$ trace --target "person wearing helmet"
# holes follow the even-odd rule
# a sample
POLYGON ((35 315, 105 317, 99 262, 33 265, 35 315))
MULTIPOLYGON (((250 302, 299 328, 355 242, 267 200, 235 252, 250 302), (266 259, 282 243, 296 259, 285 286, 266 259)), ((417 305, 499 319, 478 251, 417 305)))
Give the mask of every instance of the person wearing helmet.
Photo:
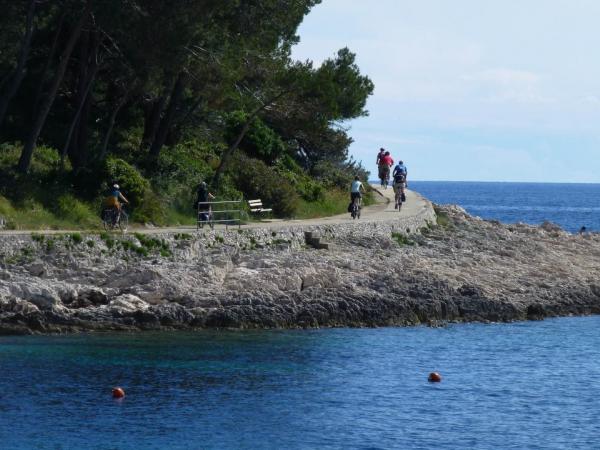
POLYGON ((113 183, 112 187, 110 188, 110 192, 108 196, 105 200, 106 207, 115 209, 117 212, 114 216, 115 223, 119 222, 122 207, 120 202, 121 200, 128 205, 129 202, 120 191, 120 187, 117 183, 113 183))
POLYGON ((120 200, 127 204, 130 203, 123 195, 120 191, 120 187, 116 182, 111 187, 109 195, 106 199, 106 206, 116 208, 119 212, 121 209, 121 205, 120 200))
POLYGON ((406 198, 405 195, 405 189, 407 186, 407 169, 403 162, 404 161, 399 161, 395 167, 392 174, 393 180, 393 188, 395 195, 395 209, 400 209, 402 205, 406 198))
POLYGON ((196 202, 193 208, 198 210, 198 214, 201 215, 204 220, 207 220, 210 214, 210 207, 209 200, 216 198, 210 191, 209 193, 207 182, 203 181, 198 185, 197 190, 196 202))
POLYGON ((351 184, 351 204, 356 198, 359 205, 360 207, 362 196, 362 192, 366 191, 365 190, 364 186, 360 180, 359 176, 355 176, 354 180, 351 184))

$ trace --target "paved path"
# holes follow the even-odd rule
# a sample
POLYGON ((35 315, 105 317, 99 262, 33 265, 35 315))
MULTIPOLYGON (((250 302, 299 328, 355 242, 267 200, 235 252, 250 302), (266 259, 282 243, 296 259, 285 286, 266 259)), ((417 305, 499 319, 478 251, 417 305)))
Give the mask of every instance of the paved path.
MULTIPOLYGON (((360 221, 384 221, 401 217, 415 216, 423 210, 429 207, 430 202, 414 191, 406 190, 406 201, 403 205, 400 212, 394 209, 394 194, 392 188, 384 189, 377 185, 371 185, 375 192, 376 204, 362 209, 360 221)), ((268 228, 272 229, 298 226, 331 225, 352 222, 353 220, 349 213, 322 218, 290 220, 276 219, 247 223, 241 227, 245 229, 260 228, 268 228)), ((151 228, 145 227, 133 228, 129 230, 146 234, 189 232, 195 231, 197 227, 189 226, 181 226, 179 227, 161 227, 151 228)), ((0 231, 0 235, 28 235, 32 233, 57 234, 72 232, 79 232, 83 230, 8 230, 0 231)), ((225 229, 225 225, 215 225, 217 229, 225 229)))

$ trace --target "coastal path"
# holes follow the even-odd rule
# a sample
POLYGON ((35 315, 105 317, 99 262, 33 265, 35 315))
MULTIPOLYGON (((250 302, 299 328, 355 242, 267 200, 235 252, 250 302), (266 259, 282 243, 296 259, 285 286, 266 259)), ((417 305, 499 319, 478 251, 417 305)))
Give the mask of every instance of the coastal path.
MULTIPOLYGON (((377 185, 370 185, 374 190, 375 204, 362 208, 361 217, 357 222, 382 222, 390 220, 405 219, 417 216, 427 209, 431 209, 431 203, 415 191, 406 190, 406 201, 403 205, 400 212, 394 209, 394 193, 392 188, 384 189, 377 185)), ((252 222, 242 225, 242 229, 255 229, 264 228, 273 229, 300 226, 312 226, 345 224, 353 221, 349 213, 326 217, 309 219, 274 219, 252 222)), ((137 232, 145 234, 177 233, 192 232, 196 230, 196 226, 160 227, 142 227, 130 227, 129 232, 137 232)), ((32 233, 55 234, 74 232, 79 232, 83 230, 1 230, 0 235, 28 235, 32 233)), ((225 229, 225 225, 216 225, 214 229, 225 229)), ((238 226, 229 225, 232 229, 238 226)), ((350 199, 348 194, 348 203, 350 199)))

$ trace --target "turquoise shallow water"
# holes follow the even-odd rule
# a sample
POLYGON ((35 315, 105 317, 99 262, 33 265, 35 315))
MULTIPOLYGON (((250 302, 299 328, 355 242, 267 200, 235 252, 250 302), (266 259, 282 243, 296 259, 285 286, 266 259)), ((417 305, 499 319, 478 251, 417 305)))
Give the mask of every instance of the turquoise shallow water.
POLYGON ((480 324, 456 325, 441 329, 421 328, 343 329, 336 330, 175 333, 120 335, 81 335, 46 337, 0 337, 0 448, 29 448, 55 449, 214 448, 416 448, 457 449, 473 448, 506 449, 598 448, 600 436, 600 316, 508 324, 480 324), (112 400, 109 389, 117 384, 123 386, 128 394, 123 400, 112 400), (441 384, 427 383, 427 374, 434 369, 444 376, 441 384))

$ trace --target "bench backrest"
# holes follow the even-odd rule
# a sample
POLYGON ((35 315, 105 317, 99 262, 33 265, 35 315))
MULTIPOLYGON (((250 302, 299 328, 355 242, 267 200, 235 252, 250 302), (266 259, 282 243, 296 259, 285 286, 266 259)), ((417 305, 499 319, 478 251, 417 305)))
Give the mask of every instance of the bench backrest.
POLYGON ((257 199, 255 200, 248 200, 248 204, 250 208, 262 208, 262 201, 261 199, 257 199))

